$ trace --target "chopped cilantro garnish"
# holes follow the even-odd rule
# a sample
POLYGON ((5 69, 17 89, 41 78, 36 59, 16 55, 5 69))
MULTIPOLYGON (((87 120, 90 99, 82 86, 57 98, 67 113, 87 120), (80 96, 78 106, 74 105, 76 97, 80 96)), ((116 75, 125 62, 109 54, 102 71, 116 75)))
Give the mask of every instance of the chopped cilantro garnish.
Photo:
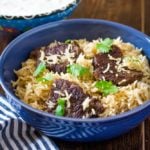
POLYGON ((64 116, 65 111, 64 106, 60 105, 59 104, 56 108, 55 113, 56 116, 64 116))
POLYGON ((65 44, 70 44, 71 42, 71 40, 69 39, 65 41, 65 44))
POLYGON ((104 53, 108 53, 111 49, 112 43, 113 45, 113 40, 109 38, 106 38, 99 43, 97 43, 96 47, 99 52, 104 53))
POLYGON ((38 77, 36 80, 39 82, 46 82, 46 83, 53 80, 53 77, 51 73, 48 73, 46 74, 42 77, 38 77))
POLYGON ((65 101, 67 101, 63 98, 59 98, 57 101, 58 105, 65 105, 65 101))
POLYGON ((117 86, 112 84, 112 82, 103 80, 99 80, 101 81, 97 81, 95 85, 96 89, 97 87, 99 91, 103 93, 104 96, 108 96, 107 95, 116 93, 118 91, 118 87, 117 86))
POLYGON ((60 97, 57 101, 58 104, 55 111, 55 115, 60 116, 64 116, 65 112, 65 103, 66 103, 65 99, 61 98, 60 97))
POLYGON ((37 67, 33 74, 34 77, 36 77, 46 69, 46 67, 45 62, 41 62, 37 67))
POLYGON ((90 72, 89 68, 84 67, 78 64, 71 64, 73 65, 69 65, 67 68, 67 73, 69 73, 77 77, 82 77, 90 73, 90 72))

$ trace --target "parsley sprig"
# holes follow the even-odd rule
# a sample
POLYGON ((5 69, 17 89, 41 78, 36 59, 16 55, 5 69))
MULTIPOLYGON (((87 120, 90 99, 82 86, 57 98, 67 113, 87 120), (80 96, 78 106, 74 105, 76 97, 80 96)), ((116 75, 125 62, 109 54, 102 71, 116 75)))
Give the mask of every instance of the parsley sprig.
POLYGON ((105 38, 105 39, 98 43, 97 43, 96 47, 99 52, 104 53, 108 53, 111 49, 112 43, 113 45, 113 40, 109 38, 105 38))
POLYGON ((102 93, 103 93, 104 96, 108 96, 107 95, 116 93, 118 91, 118 87, 115 85, 110 81, 100 80, 101 81, 97 81, 95 85, 96 88, 102 93))

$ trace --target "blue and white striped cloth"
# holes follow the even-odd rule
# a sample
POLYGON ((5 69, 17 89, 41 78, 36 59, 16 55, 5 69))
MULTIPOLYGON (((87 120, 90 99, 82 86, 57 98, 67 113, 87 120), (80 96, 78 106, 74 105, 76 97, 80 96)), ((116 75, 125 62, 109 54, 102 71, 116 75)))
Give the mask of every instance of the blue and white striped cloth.
POLYGON ((4 98, 0 96, 0 150, 58 150, 58 149, 51 139, 39 133, 32 127, 28 125, 20 118, 18 116, 15 112, 15 111, 7 101, 3 99, 4 98))

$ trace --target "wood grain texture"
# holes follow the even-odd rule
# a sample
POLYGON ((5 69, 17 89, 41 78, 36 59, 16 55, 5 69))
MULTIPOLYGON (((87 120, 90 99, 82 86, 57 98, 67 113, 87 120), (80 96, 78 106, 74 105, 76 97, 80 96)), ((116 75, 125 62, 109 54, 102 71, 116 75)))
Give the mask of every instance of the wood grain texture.
POLYGON ((141 28, 141 0, 82 0, 79 6, 76 10, 71 17, 72 18, 94 18, 105 19, 122 23, 136 28, 140 30, 141 28))
POLYGON ((150 150, 150 118, 146 120, 145 123, 145 150, 150 150))
POLYGON ((145 33, 149 35, 150 37, 150 0, 144 0, 144 21, 145 29, 145 33))
MULTIPOLYGON (((149 20, 150 16, 150 0, 143 0, 143 6, 144 4, 143 9, 143 14, 144 20, 143 18, 144 22, 143 25, 144 23, 144 32, 148 35, 150 36, 150 18, 149 20)), ((150 150, 150 118, 146 120, 145 123, 145 150, 150 150)))
POLYGON ((55 141, 61 149, 62 150, 142 150, 142 135, 141 126, 138 126, 138 127, 134 129, 128 133, 124 135, 114 139, 102 142, 98 142, 78 143, 68 142, 55 140, 55 141))
POLYGON ((14 35, 13 35, 10 33, 5 32, 1 31, 0 32, 0 55, 2 51, 11 40, 13 39, 14 35))

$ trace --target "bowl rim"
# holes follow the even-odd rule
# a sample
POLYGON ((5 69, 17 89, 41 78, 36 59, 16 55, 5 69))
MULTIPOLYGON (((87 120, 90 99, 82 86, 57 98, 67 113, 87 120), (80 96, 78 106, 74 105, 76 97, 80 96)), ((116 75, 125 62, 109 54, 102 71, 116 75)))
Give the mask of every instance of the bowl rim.
POLYGON ((58 13, 61 13, 69 9, 69 8, 73 8, 78 6, 81 0, 74 0, 74 2, 73 2, 68 5, 63 9, 58 9, 53 11, 49 13, 45 13, 37 14, 33 16, 14 16, 0 15, 0 19, 8 20, 12 20, 16 21, 20 20, 18 21, 23 20, 28 20, 40 18, 50 16, 52 16, 58 13))
MULTIPOLYGON (((141 105, 126 112, 112 116, 100 118, 86 118, 88 119, 77 118, 61 117, 45 112, 41 110, 36 109, 27 104, 18 98, 13 94, 12 95, 9 89, 4 82, 4 78, 2 73, 2 69, 0 71, 0 84, 4 90, 6 94, 7 95, 13 100, 20 105, 26 109, 32 112, 43 116, 48 117, 52 119, 58 119, 63 121, 67 121, 75 123, 98 123, 96 122, 103 123, 107 123, 109 122, 121 120, 137 114, 138 113, 149 107, 150 107, 150 100, 148 100, 141 105)), ((77 23, 94 23, 107 24, 123 29, 127 30, 139 36, 141 36, 146 40, 150 43, 150 39, 148 36, 134 28, 116 22, 99 19, 89 19, 81 18, 79 19, 73 19, 57 21, 52 23, 48 23, 34 28, 20 35, 8 44, 5 48, 0 57, 0 68, 4 68, 3 67, 3 61, 7 55, 11 50, 15 44, 21 41, 25 38, 30 36, 31 35, 40 31, 60 25, 64 24, 77 23)))

